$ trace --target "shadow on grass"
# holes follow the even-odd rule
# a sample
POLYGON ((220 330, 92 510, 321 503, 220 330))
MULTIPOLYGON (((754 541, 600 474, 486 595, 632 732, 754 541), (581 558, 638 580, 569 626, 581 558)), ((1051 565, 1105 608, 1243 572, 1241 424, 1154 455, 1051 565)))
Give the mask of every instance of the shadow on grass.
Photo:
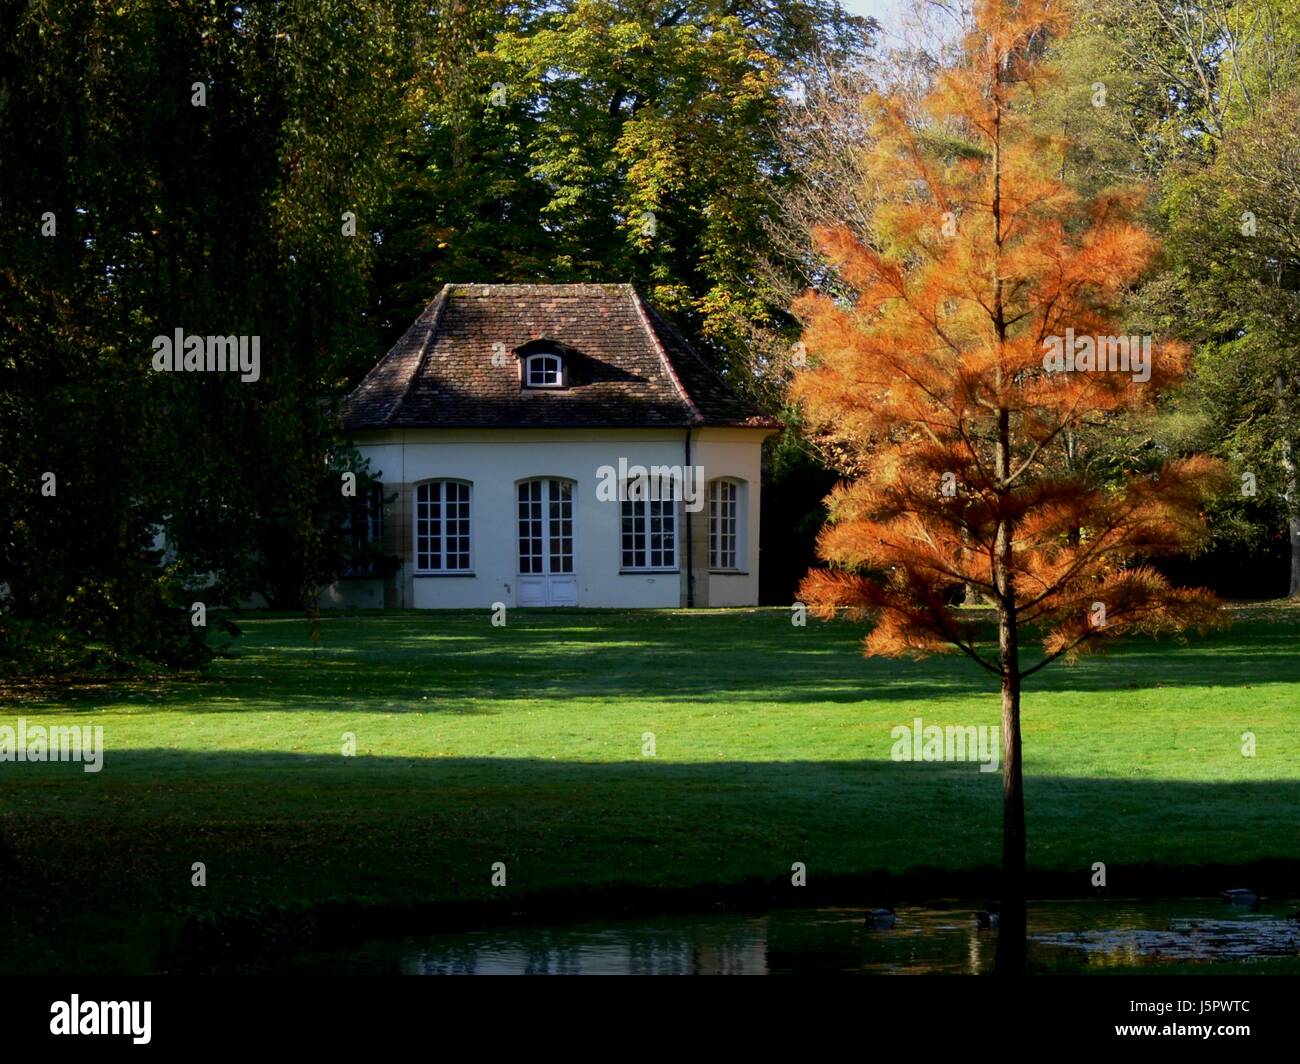
MULTIPOLYGON (((291 940, 320 931, 318 915, 369 931, 475 925, 523 911, 545 920, 595 912, 646 912, 724 905, 888 904, 939 897, 997 897, 1000 779, 969 764, 815 761, 714 763, 549 761, 532 759, 320 757, 279 753, 109 749, 102 774, 85 774, 72 765, 8 765, 0 781, 1 827, 20 869, 5 881, 7 923, 0 952, 1 970, 151 970, 197 925, 207 947, 241 936, 291 940), (791 886, 793 862, 806 865, 808 887, 791 886), (505 888, 490 884, 496 861, 509 870, 505 888), (204 863, 206 887, 192 885, 194 862, 204 863)), ((1033 891, 1037 897, 1093 897, 1094 861, 1106 863, 1108 894, 1190 896, 1243 885, 1279 898, 1300 894, 1300 870, 1294 832, 1300 781, 1211 782, 1030 776, 1026 785, 1033 891)))

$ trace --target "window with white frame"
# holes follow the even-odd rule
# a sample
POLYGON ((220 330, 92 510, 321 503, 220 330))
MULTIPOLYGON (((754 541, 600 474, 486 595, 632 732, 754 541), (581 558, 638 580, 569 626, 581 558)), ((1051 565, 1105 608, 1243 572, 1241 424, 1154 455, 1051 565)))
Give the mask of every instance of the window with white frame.
POLYGON ((740 495, 739 484, 730 480, 713 480, 709 486, 708 502, 709 512, 709 568, 717 570, 737 569, 740 552, 739 520, 740 510, 739 503, 740 495))
POLYGON ((677 568, 677 495, 675 482, 667 479, 652 482, 647 479, 639 482, 628 482, 621 505, 621 568, 626 571, 673 570, 677 568))
POLYGON ((437 480, 417 484, 415 499, 415 537, 416 571, 424 573, 456 573, 470 571, 470 511, 471 483, 457 480, 437 480))
POLYGON ((535 479, 518 483, 519 553, 519 574, 524 575, 549 575, 570 574, 574 572, 573 527, 573 482, 559 479, 535 479))
POLYGON ((525 385, 530 388, 560 388, 564 385, 563 362, 558 354, 549 352, 527 355, 524 361, 523 376, 525 385))

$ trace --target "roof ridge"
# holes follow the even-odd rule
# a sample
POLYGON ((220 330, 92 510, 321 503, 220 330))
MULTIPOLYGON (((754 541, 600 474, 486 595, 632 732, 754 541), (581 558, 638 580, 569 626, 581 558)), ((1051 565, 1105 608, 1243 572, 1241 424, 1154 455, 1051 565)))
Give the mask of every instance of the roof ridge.
POLYGON ((645 304, 635 286, 630 284, 626 286, 634 306, 668 375, 688 409, 691 422, 699 423, 704 420, 701 412, 681 380, 650 318, 645 304))
POLYGON ((735 400, 753 409, 755 413, 771 418, 767 411, 737 391, 715 366, 705 359, 689 340, 665 315, 652 305, 648 305, 648 309, 661 324, 669 331, 680 346, 692 357, 694 361, 716 380, 727 392, 735 400))
POLYGON ((652 306, 648 308, 657 320, 671 333, 673 337, 694 359, 701 366, 711 374, 722 384, 727 388, 730 393, 738 399, 743 399, 718 371, 697 351, 693 345, 658 308, 652 306))
POLYGON ((400 413, 421 375, 447 303, 448 291, 451 286, 449 283, 444 285, 426 308, 426 313, 432 308, 431 318, 420 351, 420 355, 415 367, 407 381, 402 393, 385 420, 390 426, 400 413))
POLYGON ((582 281, 573 282, 449 282, 444 285, 444 289, 490 289, 494 290, 509 289, 555 290, 560 289, 628 289, 636 287, 628 282, 602 281, 582 281))

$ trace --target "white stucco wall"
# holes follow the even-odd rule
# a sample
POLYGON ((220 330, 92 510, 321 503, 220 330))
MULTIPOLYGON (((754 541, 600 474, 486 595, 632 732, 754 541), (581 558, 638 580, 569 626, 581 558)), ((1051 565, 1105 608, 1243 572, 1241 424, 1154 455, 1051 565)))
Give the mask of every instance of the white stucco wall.
MULTIPOLYGON (((618 502, 597 498, 598 470, 607 465, 617 468, 621 457, 632 465, 683 466, 685 430, 411 430, 358 437, 356 444, 375 475, 400 496, 385 509, 385 530, 402 561, 388 606, 490 608, 495 601, 517 606, 518 563, 517 482, 538 476, 574 481, 574 563, 579 605, 601 607, 675 607, 684 604, 685 523, 678 511, 678 572, 620 573, 620 515, 618 502), (471 481, 471 575, 424 575, 412 573, 411 545, 413 537, 410 485, 440 477, 471 481)), ((693 557, 699 602, 710 606, 755 604, 758 591, 758 536, 762 430, 703 429, 692 433, 692 465, 702 466, 705 479, 732 477, 745 481, 742 572, 734 575, 707 574, 707 557, 693 557)), ((322 600, 327 605, 375 606, 377 580, 340 581, 322 600)), ((707 523, 707 504, 691 515, 692 523, 707 523)))
MULTIPOLYGON (((759 582, 759 542, 761 483, 761 434, 756 445, 753 433, 731 430, 702 430, 696 461, 703 466, 707 480, 731 476, 745 482, 739 501, 744 510, 744 518, 740 523, 738 549, 739 572, 726 574, 709 570, 707 553, 698 563, 707 575, 707 605, 713 607, 757 605, 759 582)), ((708 507, 701 517, 707 522, 708 507)), ((706 535, 703 540, 706 552, 708 540, 706 535)))

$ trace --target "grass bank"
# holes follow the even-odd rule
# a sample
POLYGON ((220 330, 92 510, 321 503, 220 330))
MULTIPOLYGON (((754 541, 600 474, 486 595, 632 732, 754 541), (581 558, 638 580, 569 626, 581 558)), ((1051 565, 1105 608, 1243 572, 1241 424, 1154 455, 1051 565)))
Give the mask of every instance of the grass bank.
MULTIPOLYGON (((513 612, 502 629, 485 612, 388 612, 324 618, 315 646, 301 617, 265 616, 246 620, 234 653, 201 678, 52 686, 24 683, 6 688, 0 723, 102 725, 106 751, 101 773, 61 764, 0 764, 0 824, 20 869, 9 881, 4 970, 154 968, 177 944, 181 929, 304 911, 329 901, 345 909, 451 909, 454 902, 500 903, 618 891, 647 905, 657 892, 751 883, 784 890, 794 862, 803 862, 811 885, 926 874, 974 875, 999 859, 1000 777, 973 764, 891 761, 896 725, 996 725, 999 699, 988 678, 959 656, 907 662, 862 659, 850 624, 792 626, 788 611, 753 611, 513 612), (195 862, 205 865, 207 886, 191 885, 195 862), (506 886, 492 886, 494 863, 505 864, 506 886)), ((1088 893, 1093 862, 1123 869, 1292 863, 1300 854, 1300 612, 1258 608, 1239 610, 1233 628, 1182 644, 1136 640, 1072 667, 1053 666, 1034 677, 1023 701, 1030 864, 1054 883, 1088 893), (1254 735, 1254 756, 1243 756, 1244 733, 1254 735)))

